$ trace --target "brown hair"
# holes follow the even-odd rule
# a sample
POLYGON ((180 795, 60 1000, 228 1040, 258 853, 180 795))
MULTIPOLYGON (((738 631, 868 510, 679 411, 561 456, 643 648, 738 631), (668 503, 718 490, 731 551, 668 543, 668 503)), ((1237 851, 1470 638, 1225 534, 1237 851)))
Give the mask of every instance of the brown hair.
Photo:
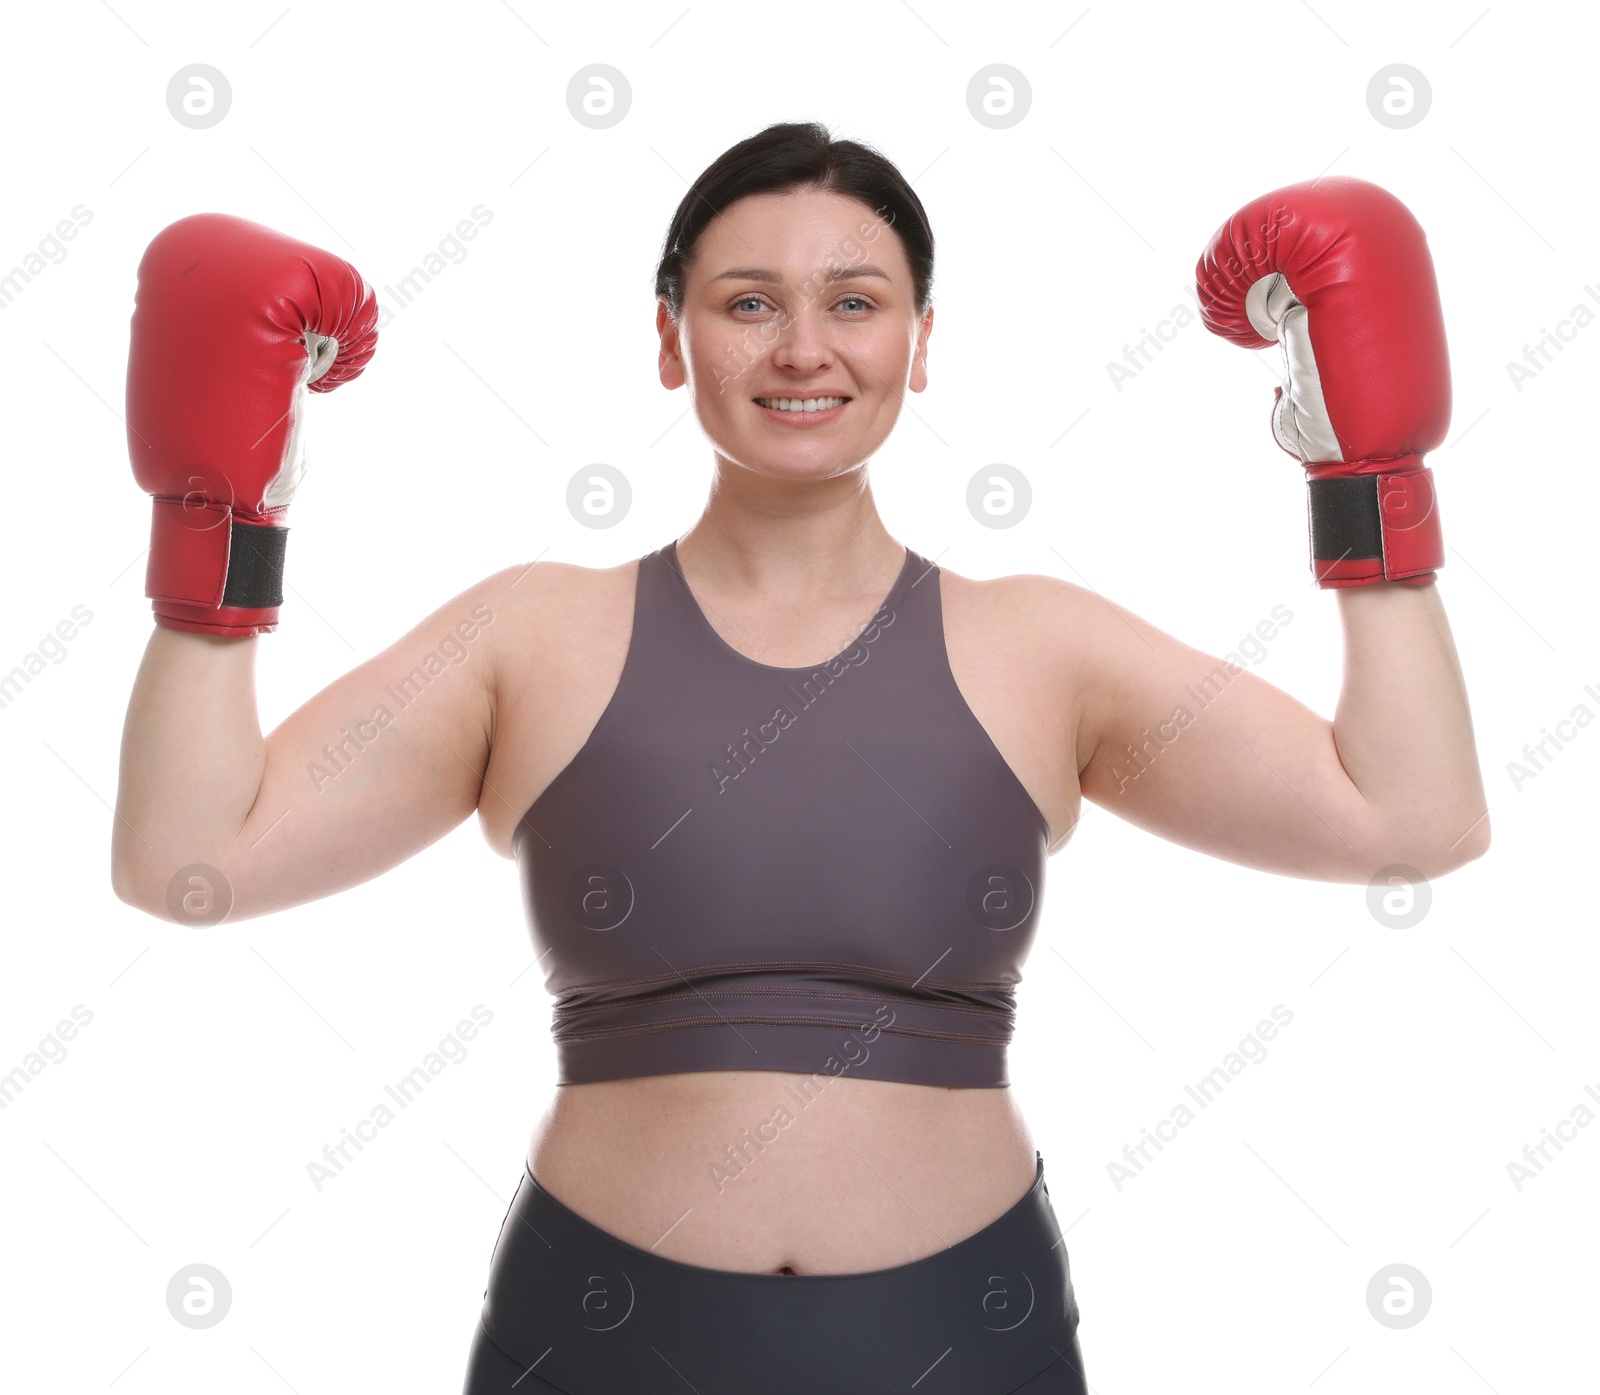
POLYGON ((852 140, 835 140, 820 122, 774 124, 727 149, 701 173, 679 204, 666 235, 656 275, 656 294, 665 297, 673 320, 681 315, 688 268, 694 257, 701 235, 712 219, 743 196, 811 187, 857 199, 881 217, 897 232, 911 270, 917 316, 923 315, 930 303, 935 242, 924 206, 896 166, 877 150, 852 140))

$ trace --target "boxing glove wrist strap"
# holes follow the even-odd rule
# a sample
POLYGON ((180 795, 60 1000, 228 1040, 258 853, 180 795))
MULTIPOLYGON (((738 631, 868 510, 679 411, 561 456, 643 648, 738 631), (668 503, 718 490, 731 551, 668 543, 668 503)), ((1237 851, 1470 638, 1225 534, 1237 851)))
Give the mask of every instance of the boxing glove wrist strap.
POLYGON ((283 597, 282 579, 288 527, 265 527, 246 524, 234 519, 231 524, 230 549, 222 606, 241 608, 274 608, 281 605, 283 597))
POLYGON ((1308 466, 1307 496, 1312 565, 1319 586, 1326 588, 1359 585, 1388 580, 1419 584, 1433 579, 1432 573, 1444 563, 1443 543, 1431 469, 1421 466, 1381 473, 1333 474, 1350 466, 1342 464, 1308 466))
POLYGON ((220 607, 261 611, 282 605, 282 578, 288 528, 271 524, 243 521, 224 505, 181 498, 156 496, 153 501, 152 536, 146 579, 146 594, 153 599, 212 609, 220 607))

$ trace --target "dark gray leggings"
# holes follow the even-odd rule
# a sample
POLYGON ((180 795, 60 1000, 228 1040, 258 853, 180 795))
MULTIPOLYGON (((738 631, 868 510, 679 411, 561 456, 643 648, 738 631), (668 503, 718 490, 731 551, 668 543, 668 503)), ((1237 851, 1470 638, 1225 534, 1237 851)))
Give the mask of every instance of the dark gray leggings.
POLYGON ((496 1242, 482 1316, 474 1334, 463 1395, 636 1395, 760 1391, 764 1395, 881 1395, 914 1388, 917 1395, 1088 1395, 1077 1335, 1078 1313, 1064 1244, 1037 1156, 1035 1183, 1007 1212, 983 1230, 925 1258, 893 1268, 854 1274, 789 1276, 717 1270, 680 1263, 630 1245, 577 1215, 542 1188, 525 1168, 496 1242))
MULTIPOLYGON (((463 1395, 591 1395, 590 1390, 570 1392, 543 1380, 522 1364, 497 1348, 488 1337, 480 1321, 472 1343, 463 1395)), ((1086 1395, 1087 1390, 1075 1332, 1070 1345, 1064 1349, 1063 1357, 1013 1390, 1016 1395, 1086 1395)), ((845 1387, 835 1387, 826 1395, 854 1395, 845 1387)), ((614 1395, 594 1386, 592 1395, 614 1395)), ((883 1390, 873 1390, 870 1395, 890 1395, 883 1390)))

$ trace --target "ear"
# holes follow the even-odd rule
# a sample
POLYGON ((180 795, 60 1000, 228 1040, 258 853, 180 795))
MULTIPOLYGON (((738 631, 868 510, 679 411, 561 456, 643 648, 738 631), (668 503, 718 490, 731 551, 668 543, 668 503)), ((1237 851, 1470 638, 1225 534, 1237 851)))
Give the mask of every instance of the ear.
POLYGON ((932 328, 934 313, 931 303, 923 316, 918 330, 908 385, 911 391, 920 392, 925 390, 928 381, 926 367, 927 342, 932 328))
POLYGON ((658 358, 658 373, 664 388, 673 389, 686 385, 686 374, 681 355, 679 328, 672 319, 666 297, 658 295, 657 330, 660 340, 660 350, 658 358))

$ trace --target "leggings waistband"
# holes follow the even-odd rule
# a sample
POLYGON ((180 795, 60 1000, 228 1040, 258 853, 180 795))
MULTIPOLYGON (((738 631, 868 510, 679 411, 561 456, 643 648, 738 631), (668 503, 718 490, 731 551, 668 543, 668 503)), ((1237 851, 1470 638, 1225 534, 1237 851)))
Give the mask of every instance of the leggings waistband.
POLYGON ((812 1395, 816 1391, 915 1389, 922 1395, 1004 1395, 1049 1365, 1072 1356, 1079 1318, 1064 1241, 1049 1200, 1042 1155, 1036 1152, 1036 1174, 1030 1190, 992 1223, 941 1251, 893 1268, 853 1273, 785 1276, 704 1268, 656 1255, 595 1226, 545 1191, 526 1167, 496 1243, 481 1320, 493 1343, 545 1380, 577 1395, 626 1389, 636 1395, 679 1395, 688 1385, 701 1390, 759 1389, 774 1395, 812 1395))

